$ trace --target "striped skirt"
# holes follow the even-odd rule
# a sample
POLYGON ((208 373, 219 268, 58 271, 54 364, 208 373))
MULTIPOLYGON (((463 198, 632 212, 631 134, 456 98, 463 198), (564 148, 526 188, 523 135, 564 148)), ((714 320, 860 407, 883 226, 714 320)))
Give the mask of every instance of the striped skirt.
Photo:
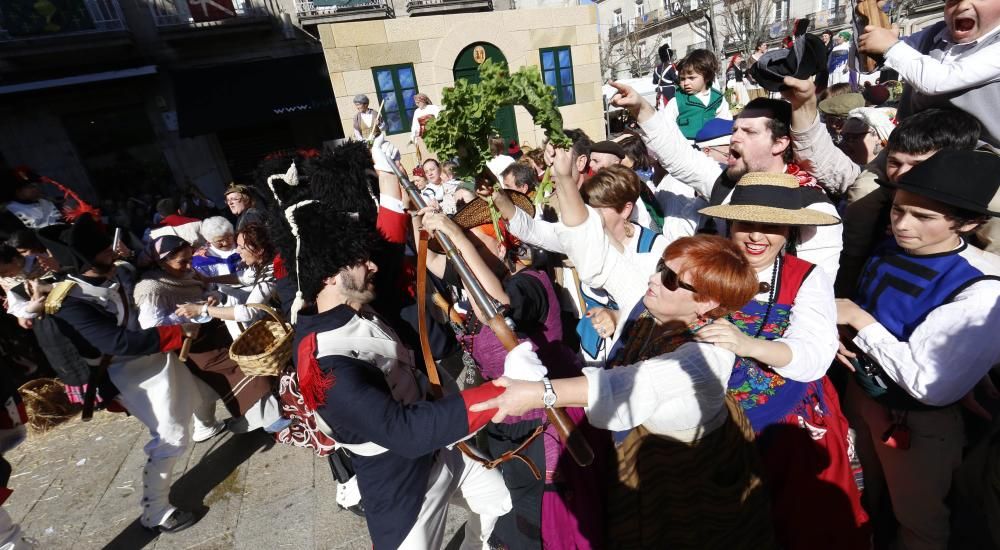
POLYGON ((610 487, 608 514, 609 547, 627 549, 655 548, 660 549, 767 549, 775 546, 769 510, 770 503, 760 477, 761 466, 754 443, 753 429, 737 404, 727 397, 730 416, 724 424, 699 440, 687 443, 652 434, 641 426, 631 431, 617 451, 617 476, 610 487))

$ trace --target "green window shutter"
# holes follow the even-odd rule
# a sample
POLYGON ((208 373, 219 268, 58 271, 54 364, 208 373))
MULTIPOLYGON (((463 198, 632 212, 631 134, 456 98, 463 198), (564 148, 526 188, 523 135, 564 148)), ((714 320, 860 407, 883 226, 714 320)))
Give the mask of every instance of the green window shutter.
POLYGON ((575 91, 571 50, 569 46, 560 47, 540 49, 540 63, 543 79, 545 83, 555 88, 555 98, 559 106, 575 104, 575 91))
POLYGON ((419 92, 412 63, 386 66, 372 67, 378 98, 382 105, 382 117, 385 122, 387 134, 398 134, 408 132, 411 127, 414 112, 416 108, 413 97, 419 92))

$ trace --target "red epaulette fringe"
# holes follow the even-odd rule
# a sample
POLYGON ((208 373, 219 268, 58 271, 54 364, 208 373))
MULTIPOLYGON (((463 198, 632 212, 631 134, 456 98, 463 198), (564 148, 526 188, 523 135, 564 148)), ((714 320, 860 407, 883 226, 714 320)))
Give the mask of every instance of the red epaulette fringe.
POLYGON ((316 410, 324 405, 326 400, 326 392, 334 385, 335 379, 333 373, 324 373, 321 369, 316 358, 317 344, 316 333, 311 333, 301 340, 298 350, 297 370, 300 388, 305 405, 312 410, 316 410))

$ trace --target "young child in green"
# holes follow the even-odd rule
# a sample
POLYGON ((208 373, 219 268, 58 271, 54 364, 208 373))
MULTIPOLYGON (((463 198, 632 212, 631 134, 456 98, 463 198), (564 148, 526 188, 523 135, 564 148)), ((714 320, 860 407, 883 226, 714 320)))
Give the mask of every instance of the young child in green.
POLYGON ((715 118, 732 119, 732 115, 723 94, 712 85, 719 70, 719 64, 714 54, 708 50, 699 49, 693 51, 679 63, 677 69, 680 76, 680 89, 665 107, 669 116, 675 117, 682 132, 688 140, 694 140, 698 132, 706 122, 715 118))

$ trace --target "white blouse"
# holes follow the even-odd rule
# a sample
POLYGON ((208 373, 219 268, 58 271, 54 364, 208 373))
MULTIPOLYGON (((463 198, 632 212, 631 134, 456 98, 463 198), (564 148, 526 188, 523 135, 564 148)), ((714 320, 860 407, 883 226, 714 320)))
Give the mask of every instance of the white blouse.
MULTIPOLYGON (((783 336, 775 340, 785 344, 792 350, 792 361, 784 367, 772 367, 781 377, 801 382, 808 382, 820 379, 824 376, 835 357, 839 346, 839 336, 836 325, 837 311, 834 299, 833 285, 828 276, 822 269, 814 268, 801 284, 790 313, 789 324, 783 336)), ((774 265, 758 273, 758 279, 762 282, 770 283, 774 265)), ((766 303, 768 299, 768 292, 762 292, 754 298, 766 303)))
POLYGON ((589 367, 582 369, 588 381, 588 404, 585 411, 591 424, 597 427, 617 431, 627 430, 641 425, 653 433, 686 442, 695 441, 722 425, 729 414, 725 402, 726 388, 735 360, 735 354, 714 345, 689 342, 672 352, 637 363, 608 369, 589 367))
POLYGON ((272 267, 268 266, 263 274, 255 281, 254 269, 244 269, 238 274, 244 290, 249 292, 247 298, 240 303, 233 305, 235 321, 246 324, 266 316, 262 311, 249 308, 245 304, 268 304, 275 291, 276 285, 272 267))
POLYGON ((439 105, 432 105, 434 104, 421 108, 417 108, 414 112, 411 125, 411 142, 419 136, 420 126, 419 119, 424 116, 431 115, 436 116, 443 108, 439 105))

